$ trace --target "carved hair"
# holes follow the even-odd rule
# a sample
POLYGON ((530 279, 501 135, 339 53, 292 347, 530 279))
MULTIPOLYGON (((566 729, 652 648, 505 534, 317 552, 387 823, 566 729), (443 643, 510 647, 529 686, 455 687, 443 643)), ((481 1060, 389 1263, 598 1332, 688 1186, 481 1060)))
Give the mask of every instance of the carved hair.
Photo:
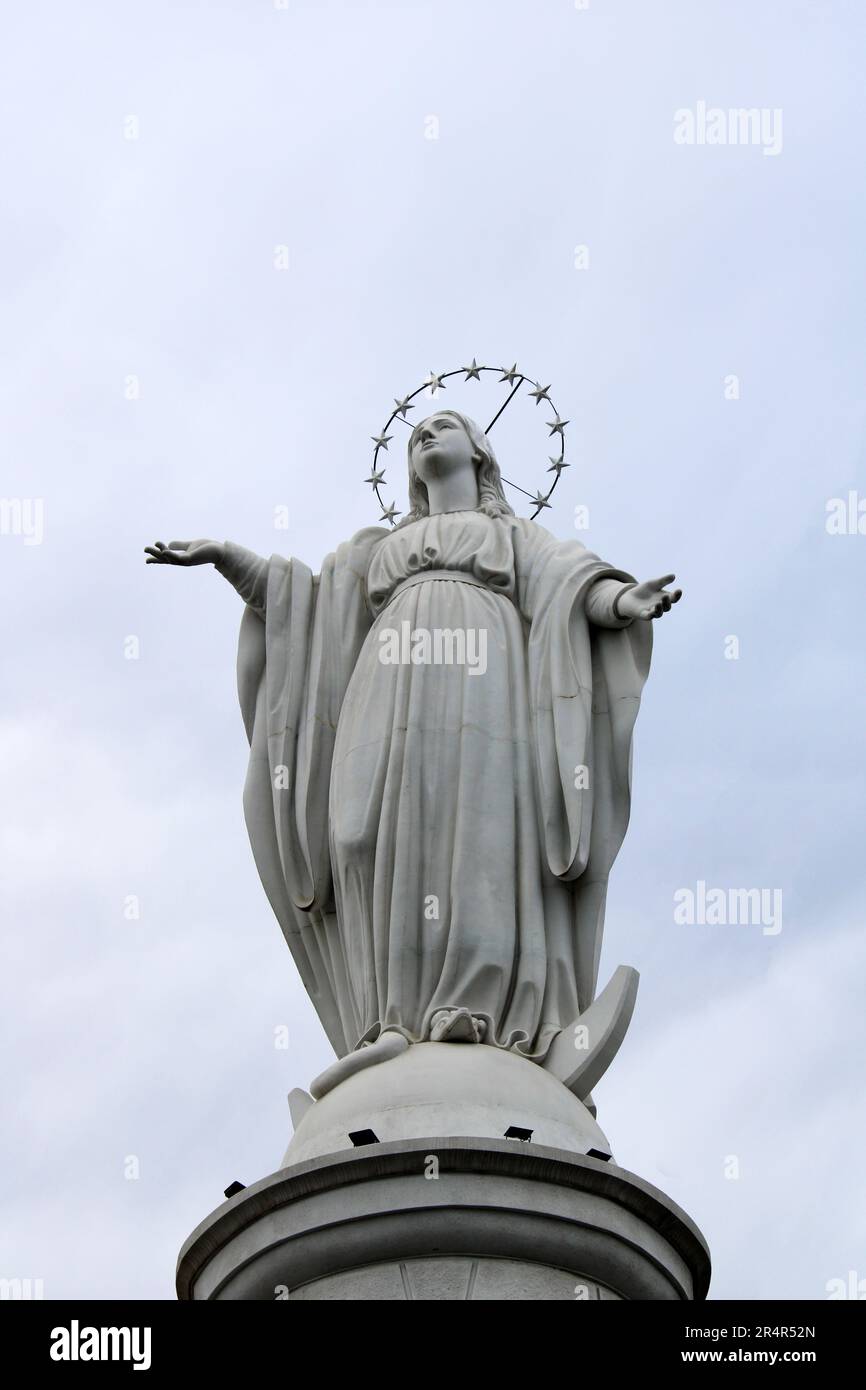
MULTIPOLYGON (((473 460, 475 468, 479 495, 478 510, 493 518, 514 514, 504 494, 500 470, 488 438, 472 419, 453 410, 435 411, 435 415, 446 415, 457 420, 465 431, 474 449, 473 460)), ((407 525, 429 514, 429 500, 426 486, 416 473, 412 461, 412 445, 421 421, 410 436, 408 448, 409 500, 409 511, 398 527, 407 525)))

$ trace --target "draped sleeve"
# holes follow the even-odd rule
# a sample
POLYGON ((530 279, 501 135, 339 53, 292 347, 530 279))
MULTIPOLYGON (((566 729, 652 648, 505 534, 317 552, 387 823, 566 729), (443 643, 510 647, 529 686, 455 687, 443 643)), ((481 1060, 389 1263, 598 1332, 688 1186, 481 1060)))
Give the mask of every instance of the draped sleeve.
POLYGON ((584 1011, 595 993, 608 875, 625 835, 630 811, 632 738, 643 685, 648 675, 652 648, 651 623, 646 619, 625 623, 612 617, 612 596, 633 577, 605 563, 576 540, 560 542, 534 522, 514 518, 514 541, 518 604, 529 627, 527 653, 533 738, 545 858, 552 874, 573 883, 579 1004, 584 1011), (598 626, 589 621, 587 608, 590 592, 599 579, 619 581, 605 593, 600 585, 591 602, 610 604, 612 625, 598 626))
POLYGON ((388 533, 384 528, 366 528, 327 557, 317 577, 300 560, 273 556, 250 589, 251 604, 243 614, 238 651, 238 693, 251 753, 244 793, 245 817, 258 872, 312 1001, 335 1049, 342 1055, 348 1046, 341 1020, 341 1003, 348 995, 346 960, 335 915, 329 847, 328 798, 333 750, 342 701, 371 622, 366 593, 366 576, 372 554, 388 533))

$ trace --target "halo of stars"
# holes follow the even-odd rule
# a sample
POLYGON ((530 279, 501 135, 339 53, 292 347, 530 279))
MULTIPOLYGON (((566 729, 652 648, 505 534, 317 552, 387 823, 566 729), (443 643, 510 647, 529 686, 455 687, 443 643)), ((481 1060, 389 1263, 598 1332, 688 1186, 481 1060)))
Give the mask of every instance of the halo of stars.
POLYGON ((548 472, 554 475, 546 492, 538 491, 534 494, 503 477, 503 483, 528 497, 534 508, 529 519, 535 519, 543 509, 550 507, 550 498, 564 469, 570 466, 565 460, 565 428, 570 421, 560 418, 549 395, 550 388, 526 376, 515 363, 510 367, 479 366, 474 357, 471 365, 443 373, 432 372, 421 385, 402 399, 395 398, 394 407, 380 434, 371 437, 374 447, 371 475, 365 481, 372 485, 382 512, 380 521, 388 521, 393 528, 401 514, 394 504, 386 506, 379 489, 385 484, 386 462, 380 459, 380 453, 386 452, 394 436, 393 427, 399 423, 414 429, 413 422, 409 420, 408 413, 416 408, 415 398, 428 391, 434 399, 448 380, 461 375, 465 382, 476 380, 480 382, 482 373, 496 373, 500 384, 505 382, 510 388, 510 392, 484 431, 487 435, 525 381, 535 388, 527 393, 539 407, 543 402, 555 417, 545 422, 549 430, 548 441, 557 440, 560 452, 549 456, 548 472))

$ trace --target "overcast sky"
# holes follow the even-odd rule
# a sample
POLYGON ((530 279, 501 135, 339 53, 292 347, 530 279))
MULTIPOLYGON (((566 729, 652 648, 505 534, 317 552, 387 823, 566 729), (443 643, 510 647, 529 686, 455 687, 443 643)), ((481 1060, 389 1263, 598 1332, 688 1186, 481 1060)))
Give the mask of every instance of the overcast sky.
MULTIPOLYGON (((714 1255, 713 1297, 824 1299, 831 1279, 866 1278, 863 765, 865 535, 827 533, 827 501, 866 493, 864 462, 864 52, 866 12, 859 0, 589 0, 403 3, 314 0, 62 5, 33 2, 6 13, 0 60, 3 493, 2 535, 3 1029, 0 1276, 44 1279, 45 1297, 172 1297, 176 1251, 234 1178, 249 1183, 277 1169, 291 1132, 285 1098, 333 1059, 254 871, 240 806, 247 753, 233 675, 240 600, 214 571, 145 568, 144 544, 205 535, 298 556, 315 569, 337 543, 379 516, 364 479, 393 398, 475 357, 550 382, 571 460, 544 524, 643 578, 675 570, 686 596, 657 627, 653 667, 636 732, 632 824, 611 878, 601 982, 622 962, 642 971, 635 1022, 595 1100, 618 1162, 662 1188, 701 1225, 714 1255), (674 893, 697 886, 779 890, 782 927, 677 924, 674 893), (768 139, 745 145, 676 142, 677 111, 765 109, 768 139), (589 530, 574 531, 577 505, 589 507, 589 530)), ((532 490, 544 484, 548 437, 532 403, 515 401, 493 436, 505 474, 532 490)), ((448 387, 446 405, 476 411, 473 383, 448 387)), ((394 501, 405 507, 400 453, 390 459, 394 501)))

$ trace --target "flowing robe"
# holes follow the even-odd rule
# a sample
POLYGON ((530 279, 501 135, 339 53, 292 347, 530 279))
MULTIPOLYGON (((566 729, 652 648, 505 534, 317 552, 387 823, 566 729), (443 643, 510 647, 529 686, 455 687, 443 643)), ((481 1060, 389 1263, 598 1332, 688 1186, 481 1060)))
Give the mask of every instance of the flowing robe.
POLYGON ((238 657, 239 695, 251 750, 243 804, 258 871, 313 1003, 337 1053, 341 1056, 390 1028, 422 1041, 437 1010, 464 1007, 487 1024, 484 1041, 541 1061, 554 1038, 587 1008, 595 994, 608 875, 625 833, 629 813, 632 733, 651 653, 651 624, 619 621, 611 600, 630 576, 605 564, 577 541, 560 542, 533 521, 463 511, 430 516, 393 531, 365 528, 327 558, 317 578, 298 560, 261 560, 231 545, 221 569, 247 600, 238 657), (466 634, 476 664, 420 661, 419 633, 466 634))

